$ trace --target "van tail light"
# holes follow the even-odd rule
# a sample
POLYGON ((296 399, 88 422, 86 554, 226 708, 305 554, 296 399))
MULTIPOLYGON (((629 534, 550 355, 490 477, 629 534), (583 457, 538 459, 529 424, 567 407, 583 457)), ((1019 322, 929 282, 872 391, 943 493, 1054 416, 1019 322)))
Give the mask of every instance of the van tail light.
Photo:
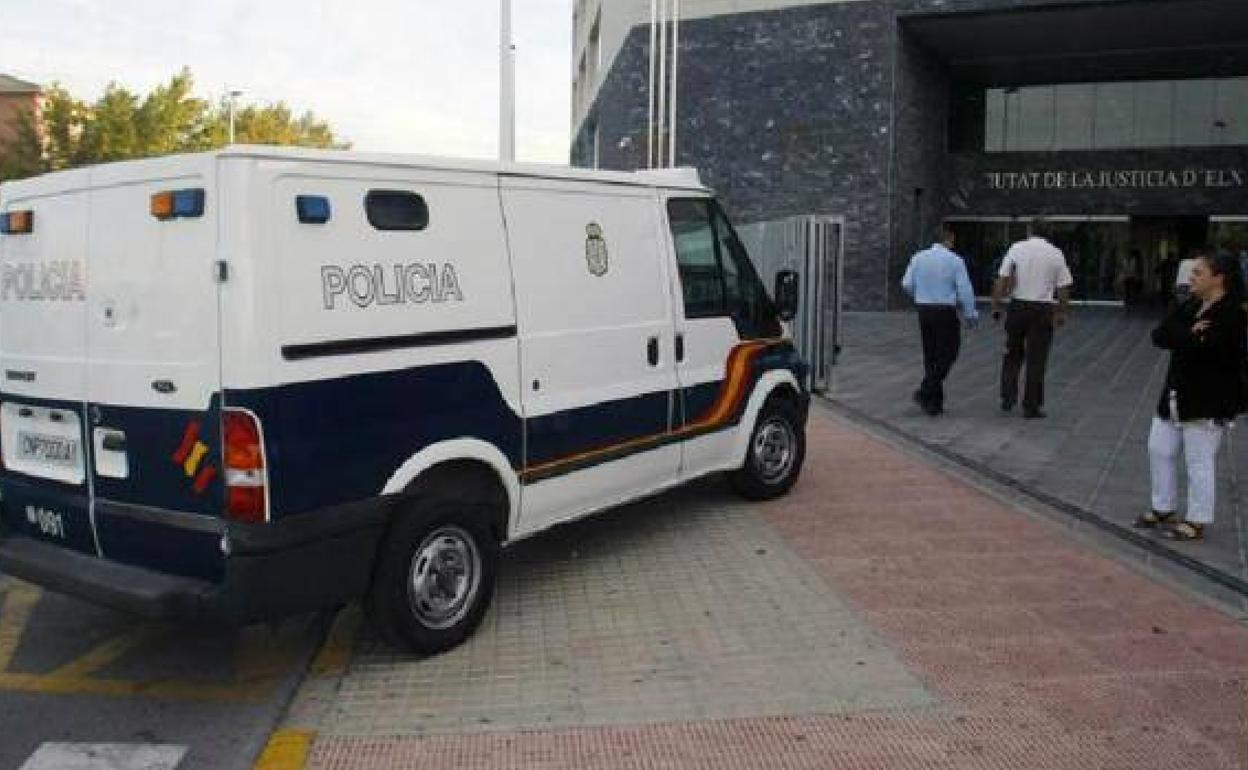
POLYGON ((223 413, 224 457, 227 518, 248 523, 262 523, 267 521, 267 476, 262 436, 259 421, 251 412, 239 409, 225 409, 223 413))

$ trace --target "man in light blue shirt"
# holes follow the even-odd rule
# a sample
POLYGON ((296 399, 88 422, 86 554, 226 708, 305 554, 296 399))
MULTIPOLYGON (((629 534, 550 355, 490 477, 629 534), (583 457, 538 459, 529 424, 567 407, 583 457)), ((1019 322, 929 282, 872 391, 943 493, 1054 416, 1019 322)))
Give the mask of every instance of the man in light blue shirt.
POLYGON ((913 398, 924 412, 934 417, 944 412, 944 382, 959 353, 961 336, 958 306, 968 326, 973 326, 978 319, 973 292, 964 260, 952 251, 955 239, 953 231, 947 225, 938 228, 937 241, 929 248, 918 252, 912 257, 902 280, 902 287, 914 300, 917 307, 923 348, 924 378, 913 398))

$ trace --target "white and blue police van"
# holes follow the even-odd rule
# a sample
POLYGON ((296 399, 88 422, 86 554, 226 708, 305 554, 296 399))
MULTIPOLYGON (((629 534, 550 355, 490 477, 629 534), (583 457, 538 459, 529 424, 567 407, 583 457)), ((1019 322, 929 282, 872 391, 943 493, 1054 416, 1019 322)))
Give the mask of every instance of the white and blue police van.
POLYGON ((238 146, 219 151, 72 169, 0 186, 0 571, 72 595, 147 616, 244 623, 361 600, 383 638, 418 654, 448 649, 472 633, 490 603, 503 544, 714 472, 727 471, 739 492, 758 500, 784 494, 797 479, 805 452, 805 366, 783 328, 797 301, 796 275, 782 272, 770 297, 721 208, 691 169, 623 173, 345 152, 238 146))

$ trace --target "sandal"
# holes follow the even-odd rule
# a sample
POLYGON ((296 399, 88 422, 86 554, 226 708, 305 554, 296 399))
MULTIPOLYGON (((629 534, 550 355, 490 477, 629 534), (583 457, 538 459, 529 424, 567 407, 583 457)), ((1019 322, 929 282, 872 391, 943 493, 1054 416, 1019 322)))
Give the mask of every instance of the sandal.
POLYGON ((1140 515, 1133 524, 1137 528, 1154 528, 1167 522, 1175 516, 1175 512, 1161 512, 1153 510, 1148 513, 1140 515))
POLYGON ((1193 541, 1203 539, 1203 535, 1204 525, 1186 521, 1183 521, 1176 524, 1170 529, 1163 533, 1164 536, 1170 539, 1178 541, 1193 541))

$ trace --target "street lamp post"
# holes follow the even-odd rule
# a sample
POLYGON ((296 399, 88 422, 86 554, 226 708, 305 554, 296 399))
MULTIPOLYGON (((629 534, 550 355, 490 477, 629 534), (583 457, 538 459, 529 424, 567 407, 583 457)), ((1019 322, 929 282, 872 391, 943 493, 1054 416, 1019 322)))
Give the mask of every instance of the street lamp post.
POLYGON ((228 143, 232 145, 235 141, 235 123, 236 99, 244 93, 240 90, 232 89, 227 91, 228 101, 228 143))

